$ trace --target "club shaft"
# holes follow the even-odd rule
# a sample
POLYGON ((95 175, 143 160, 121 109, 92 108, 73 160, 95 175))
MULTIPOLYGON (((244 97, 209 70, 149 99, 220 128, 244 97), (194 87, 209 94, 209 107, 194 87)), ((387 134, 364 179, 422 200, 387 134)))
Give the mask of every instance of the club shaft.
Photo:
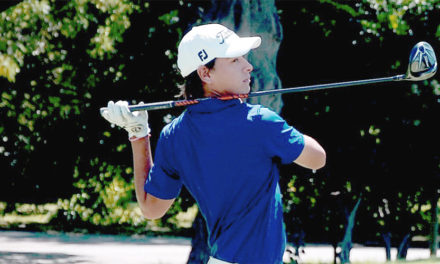
POLYGON ((249 94, 248 97, 252 97, 268 95, 279 94, 290 93, 310 91, 327 89, 345 87, 363 85, 369 84, 404 80, 407 75, 403 74, 389 77, 378 78, 353 81, 341 82, 335 83, 323 84, 304 86, 288 88, 279 89, 253 92, 249 94))
MULTIPOLYGON (((406 75, 402 74, 389 77, 384 77, 380 78, 351 81, 334 83, 313 85, 296 87, 261 91, 253 92, 245 95, 227 96, 221 97, 216 99, 225 100, 263 96, 279 94, 302 92, 327 89, 345 87, 363 85, 376 83, 380 83, 392 81, 397 81, 406 80, 406 75)), ((167 109, 175 107, 190 105, 199 103, 199 102, 207 100, 212 100, 212 98, 199 98, 201 99, 187 100, 168 101, 134 105, 129 106, 129 110, 132 111, 150 110, 167 109)), ((106 108, 101 108, 100 110, 101 114, 108 109, 106 108)))

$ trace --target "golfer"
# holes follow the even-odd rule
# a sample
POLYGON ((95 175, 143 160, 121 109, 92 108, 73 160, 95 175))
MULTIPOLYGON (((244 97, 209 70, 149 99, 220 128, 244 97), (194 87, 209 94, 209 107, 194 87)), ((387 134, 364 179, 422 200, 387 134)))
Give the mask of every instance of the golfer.
POLYGON ((278 165, 292 163, 315 170, 324 166, 326 159, 325 151, 314 139, 299 132, 273 111, 260 105, 246 104, 239 99, 227 100, 214 99, 220 96, 246 94, 250 92, 251 75, 253 67, 244 56, 252 49, 258 48, 261 42, 260 37, 239 37, 234 32, 219 24, 208 24, 194 27, 184 36, 179 45, 177 63, 181 73, 186 80, 182 93, 186 98, 209 97, 214 98, 190 106, 161 131, 154 157, 154 166, 150 146, 148 116, 147 111, 130 112, 126 101, 108 102, 108 110, 102 114, 108 121, 124 128, 129 132, 133 155, 136 196, 142 212, 147 219, 156 219, 162 217, 170 207, 184 185, 196 201, 206 221, 211 251, 209 264, 222 263, 262 263, 266 264, 281 263, 286 243, 279 178, 278 165))

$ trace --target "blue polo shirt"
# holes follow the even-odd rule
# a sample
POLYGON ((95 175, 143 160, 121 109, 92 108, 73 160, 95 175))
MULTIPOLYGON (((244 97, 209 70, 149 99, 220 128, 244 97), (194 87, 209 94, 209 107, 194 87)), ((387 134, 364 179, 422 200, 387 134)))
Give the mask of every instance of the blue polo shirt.
POLYGON ((183 184, 197 202, 201 212, 206 220, 212 256, 221 260, 238 263, 281 263, 286 241, 283 219, 283 214, 279 180, 278 163, 291 163, 300 155, 304 146, 303 135, 283 120, 279 115, 265 107, 243 103, 239 100, 224 101, 213 99, 191 106, 177 118, 163 128, 156 149, 153 166, 144 186, 146 192, 161 199, 177 198, 183 184))

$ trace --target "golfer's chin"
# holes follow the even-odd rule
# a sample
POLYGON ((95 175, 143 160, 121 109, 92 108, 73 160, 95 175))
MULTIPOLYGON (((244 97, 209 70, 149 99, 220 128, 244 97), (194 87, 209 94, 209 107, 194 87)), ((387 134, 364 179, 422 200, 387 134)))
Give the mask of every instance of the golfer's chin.
POLYGON ((242 87, 238 93, 239 94, 249 94, 250 90, 250 86, 249 85, 245 85, 247 86, 242 87))
POLYGON ((227 90, 222 93, 220 93, 220 96, 224 96, 239 95, 245 95, 249 94, 250 90, 250 86, 248 85, 246 86, 236 87, 233 89, 231 89, 227 90))

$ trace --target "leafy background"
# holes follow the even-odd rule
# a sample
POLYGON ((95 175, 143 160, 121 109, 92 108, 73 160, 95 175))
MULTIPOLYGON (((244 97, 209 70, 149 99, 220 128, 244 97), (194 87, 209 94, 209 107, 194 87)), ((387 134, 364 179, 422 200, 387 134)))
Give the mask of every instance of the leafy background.
MULTIPOLYGON (((0 226, 5 229, 51 230, 85 232, 192 235, 191 225, 197 211, 194 201, 185 190, 164 218, 156 221, 144 221, 135 203, 130 148, 124 131, 112 127, 100 117, 98 109, 111 100, 127 100, 132 103, 170 100, 178 91, 177 86, 183 82, 177 71, 176 62, 177 43, 191 24, 201 22, 212 2, 206 1, 180 1, 78 0, 70 1, 29 0, 2 2, 0 29, 0 178, 0 226)), ((285 207, 285 221, 290 241, 327 242, 335 245, 343 239, 349 215, 357 201, 361 201, 353 232, 353 241, 366 244, 381 244, 388 236, 397 245, 409 234, 413 244, 425 243, 438 220, 439 162, 438 121, 440 86, 437 78, 415 83, 402 82, 284 95, 281 115, 299 130, 318 139, 327 151, 327 166, 315 174, 293 165, 282 167, 281 182, 285 207)), ((367 0, 359 1, 280 1, 275 2, 283 29, 283 37, 277 59, 278 74, 284 87, 389 76, 406 72, 409 50, 419 41, 428 41, 438 52, 440 33, 440 0, 400 1, 367 0)), ((153 147, 162 127, 183 110, 173 109, 150 112, 153 147)))

